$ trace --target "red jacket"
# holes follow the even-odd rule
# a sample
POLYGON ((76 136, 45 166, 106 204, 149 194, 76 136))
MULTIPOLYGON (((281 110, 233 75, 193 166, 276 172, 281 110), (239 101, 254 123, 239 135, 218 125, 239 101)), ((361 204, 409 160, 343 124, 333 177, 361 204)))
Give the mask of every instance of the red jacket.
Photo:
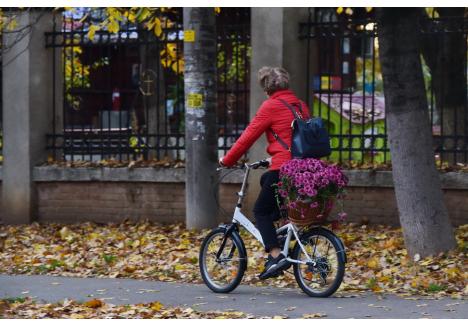
POLYGON ((223 164, 227 166, 233 166, 239 159, 265 131, 268 143, 267 153, 272 156, 272 163, 269 170, 279 170, 282 164, 291 159, 291 153, 287 150, 275 139, 271 130, 277 133, 284 142, 290 146, 291 144, 292 133, 291 124, 294 118, 293 113, 282 103, 277 99, 281 99, 293 105, 298 105, 300 102, 302 106, 302 117, 309 118, 309 110, 306 104, 298 99, 294 93, 290 90, 282 90, 274 93, 266 100, 264 101, 253 119, 242 134, 223 159, 223 164))

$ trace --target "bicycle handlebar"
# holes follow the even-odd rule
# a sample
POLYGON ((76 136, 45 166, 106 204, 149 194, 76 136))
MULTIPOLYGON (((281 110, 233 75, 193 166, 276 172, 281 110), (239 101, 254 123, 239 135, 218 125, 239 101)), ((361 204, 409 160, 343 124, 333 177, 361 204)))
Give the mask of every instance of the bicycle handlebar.
POLYGON ((246 168, 253 169, 257 169, 261 167, 269 168, 270 162, 268 159, 264 159, 256 162, 250 163, 246 163, 242 165, 238 166, 226 167, 218 167, 217 170, 218 171, 225 169, 242 169, 246 168))
POLYGON ((249 168, 256 169, 260 167, 263 167, 268 168, 271 162, 266 159, 263 160, 259 161, 250 164, 246 164, 249 168))

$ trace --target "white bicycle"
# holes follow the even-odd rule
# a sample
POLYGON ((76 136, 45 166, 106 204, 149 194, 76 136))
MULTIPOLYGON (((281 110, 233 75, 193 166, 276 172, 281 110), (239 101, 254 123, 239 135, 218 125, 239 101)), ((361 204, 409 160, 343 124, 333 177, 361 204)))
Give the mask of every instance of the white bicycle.
MULTIPOLYGON (((347 260, 344 246, 340 238, 331 231, 320 226, 299 227, 291 223, 289 223, 277 229, 278 238, 282 247, 282 252, 290 264, 286 269, 293 266, 295 279, 302 290, 311 297, 327 297, 333 294, 339 287, 342 281, 347 260), (294 241, 295 243, 291 250, 290 246, 294 241)), ((245 164, 241 167, 245 172, 241 189, 238 193, 239 197, 231 224, 223 224, 211 231, 204 240, 200 248, 199 261, 200 272, 205 283, 212 291, 219 293, 225 293, 233 291, 240 283, 247 268, 247 254, 245 246, 239 232, 239 225, 243 226, 251 234, 263 245, 263 241, 260 232, 254 225, 241 211, 243 199, 245 195, 247 180, 251 169, 266 168, 269 164, 267 159, 249 164, 245 164)))

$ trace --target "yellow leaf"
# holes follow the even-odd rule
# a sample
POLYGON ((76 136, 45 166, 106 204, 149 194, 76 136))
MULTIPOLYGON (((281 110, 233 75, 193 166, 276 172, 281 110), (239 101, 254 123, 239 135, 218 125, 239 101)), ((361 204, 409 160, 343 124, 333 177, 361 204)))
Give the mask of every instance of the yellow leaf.
POLYGON ((221 12, 221 8, 220 7, 216 7, 214 8, 215 14, 219 14, 221 12))
POLYGON ((100 29, 100 27, 98 26, 92 25, 89 27, 88 36, 90 40, 94 40, 95 35, 96 31, 99 31, 100 29))
POLYGON ((155 19, 154 32, 157 37, 159 37, 162 33, 162 31, 161 22, 159 18, 157 18, 155 19))
POLYGON ((174 62, 173 62, 171 66, 172 70, 177 73, 183 73, 184 68, 184 64, 183 60, 178 60, 174 62))
POLYGON ((113 20, 123 21, 122 16, 119 10, 116 9, 111 7, 109 7, 106 9, 108 14, 112 19, 113 20))
POLYGON ((174 268, 176 269, 174 270, 180 270, 184 269, 184 265, 178 264, 176 264, 174 268))
POLYGON ((379 268, 379 262, 377 258, 375 257, 373 258, 372 258, 367 262, 367 266, 372 269, 376 269, 379 268))
POLYGON ((137 20, 140 22, 144 21, 150 14, 150 11, 146 8, 142 8, 137 17, 137 20))
POLYGON ((460 270, 456 267, 452 267, 454 268, 450 268, 446 270, 446 272, 449 277, 449 278, 453 278, 457 277, 457 276, 460 272, 460 270))
POLYGON ((366 7, 366 12, 368 12, 372 11, 373 8, 371 7, 366 7))
POLYGON ((338 7, 336 10, 337 14, 341 14, 343 11, 344 10, 343 7, 338 7))
POLYGON ((150 307, 151 307, 151 309, 155 311, 159 311, 163 308, 163 304, 162 304, 158 301, 156 301, 152 303, 150 307))
POLYGON ((172 43, 168 43, 166 47, 168 55, 171 57, 175 59, 177 55, 177 48, 176 44, 172 43))
POLYGON ((433 263, 434 262, 433 259, 428 259, 423 261, 419 264, 422 266, 427 266, 433 263))
POLYGON ((107 28, 110 33, 117 33, 120 29, 120 27, 117 21, 113 19, 108 23, 107 28))
POLYGON ((350 8, 346 8, 345 13, 348 15, 352 15, 353 14, 353 10, 350 8))
POLYGON ((100 237, 101 235, 97 233, 93 232, 94 233, 90 233, 89 236, 90 239, 96 239, 100 237))
POLYGON ((7 28, 9 31, 13 31, 17 26, 17 22, 16 19, 11 19, 8 24, 7 27, 7 28))
POLYGON ((127 18, 130 22, 134 23, 136 19, 136 15, 132 12, 128 12, 127 18))
POLYGON ((380 282, 386 283, 391 280, 391 277, 389 276, 380 276, 382 277, 378 277, 377 280, 380 282))

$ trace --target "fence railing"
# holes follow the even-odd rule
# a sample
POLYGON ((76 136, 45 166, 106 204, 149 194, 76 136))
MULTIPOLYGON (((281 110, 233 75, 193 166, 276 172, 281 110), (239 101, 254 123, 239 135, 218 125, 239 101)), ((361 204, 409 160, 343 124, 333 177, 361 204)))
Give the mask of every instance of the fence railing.
MULTIPOLYGON (((67 11, 56 18, 54 31, 46 34, 46 45, 55 51, 53 77, 54 98, 63 97, 61 113, 54 100, 54 116, 61 116, 63 127, 48 135, 48 148, 56 160, 74 160, 97 161, 108 159, 124 161, 138 159, 184 159, 184 94, 183 71, 183 36, 182 9, 175 8, 166 13, 161 35, 157 36, 140 24, 121 23, 119 32, 97 31, 92 39, 89 35, 89 26, 103 17, 100 9, 85 8, 71 12, 67 11), (57 85, 63 85, 61 94, 56 93, 57 85)), ((218 142, 221 155, 228 149, 246 126, 249 115, 250 21, 250 8, 224 8, 217 15, 218 53, 218 142)))
MULTIPOLYGON (((307 43, 307 66, 306 64, 308 102, 314 114, 322 117, 327 123, 332 141, 332 152, 331 159, 337 161, 354 161, 360 163, 384 163, 391 160, 388 144, 384 93, 378 51, 378 27, 372 13, 358 12, 351 18, 346 15, 338 15, 335 8, 310 8, 308 21, 300 24, 299 37, 307 43)), ((422 17, 418 25, 422 43, 429 45, 421 53, 430 116, 434 139, 434 148, 439 162, 446 161, 450 163, 467 162, 468 149, 467 144, 467 51, 468 19, 462 17, 422 17), (451 77, 446 71, 452 71, 451 77)))

